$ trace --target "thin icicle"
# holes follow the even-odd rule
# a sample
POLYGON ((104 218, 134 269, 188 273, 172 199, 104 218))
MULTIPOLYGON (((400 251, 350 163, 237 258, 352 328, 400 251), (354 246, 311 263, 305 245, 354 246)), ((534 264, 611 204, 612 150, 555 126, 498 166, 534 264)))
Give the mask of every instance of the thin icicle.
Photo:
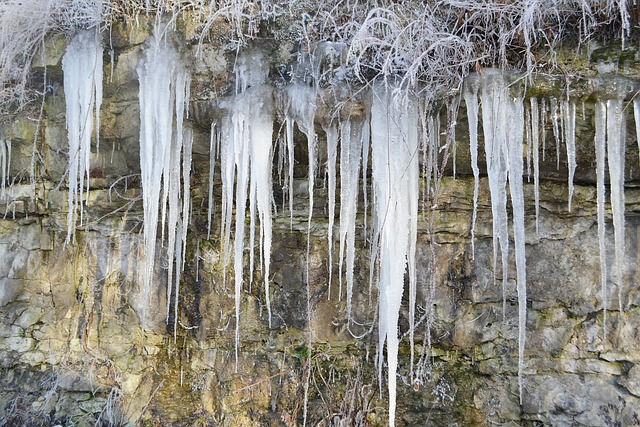
POLYGON ((73 232, 78 221, 82 224, 83 210, 82 206, 84 193, 89 191, 90 158, 91 150, 91 139, 94 128, 94 119, 96 128, 96 145, 98 145, 99 111, 102 100, 102 48, 99 34, 94 30, 87 30, 77 34, 68 46, 62 61, 64 76, 64 86, 66 105, 66 122, 68 134, 69 152, 69 179, 67 229, 66 243, 73 241, 73 232))
POLYGON ((328 207, 329 211, 327 236, 328 242, 329 269, 328 288, 328 299, 331 298, 332 277, 333 265, 333 231, 335 216, 336 184, 336 163, 337 159, 338 131, 335 121, 327 125, 323 125, 323 130, 325 131, 327 139, 327 164, 328 186, 328 207))
POLYGON ((467 80, 464 91, 464 96, 467 112, 470 141, 470 149, 471 165, 474 177, 473 210, 471 229, 471 237, 472 259, 475 259, 475 226, 477 218, 477 209, 479 185, 478 150, 478 114, 479 110, 478 97, 478 79, 467 80))
POLYGON ((606 339, 607 319, 607 312, 609 304, 609 292, 607 278, 606 236, 605 215, 606 192, 605 185, 605 158, 607 122, 607 108, 605 103, 600 101, 595 104, 595 142, 596 162, 597 184, 597 212, 598 234, 600 266, 600 276, 603 299, 603 325, 604 335, 606 339))
POLYGON ((215 161, 217 145, 220 137, 219 132, 216 126, 216 122, 212 122, 210 132, 210 143, 209 176, 208 199, 208 208, 207 215, 208 219, 207 224, 207 239, 211 238, 212 215, 214 208, 214 202, 213 195, 214 183, 215 161))
POLYGON ((576 107, 576 103, 565 99, 562 103, 562 114, 564 126, 564 137, 566 145, 567 154, 568 174, 569 195, 568 196, 568 209, 571 213, 572 207, 572 199, 574 191, 574 178, 576 166, 576 142, 575 137, 576 107))
POLYGON ((351 322, 351 309, 354 280, 355 256, 355 236, 360 168, 363 139, 363 127, 369 123, 354 118, 350 118, 341 122, 340 131, 341 140, 340 157, 340 228, 339 232, 340 248, 339 273, 341 284, 343 276, 343 264, 346 260, 347 319, 351 322))
POLYGON ((624 308, 622 297, 622 292, 624 269, 625 247, 624 229, 625 225, 624 220, 625 204, 624 189, 625 133, 625 118, 622 99, 612 99, 607 102, 607 155, 610 181, 611 203, 614 231, 614 252, 615 258, 614 263, 615 279, 618 290, 619 309, 621 313, 624 308))
POLYGON ((634 98, 634 118, 636 130, 636 135, 638 147, 638 151, 640 155, 640 99, 636 98, 635 100, 634 98))
POLYGON ((9 179, 9 175, 11 160, 11 141, 3 137, 0 131, 0 201, 5 200, 6 198, 5 189, 6 191, 6 185, 9 179))
POLYGON ((508 122, 501 125, 510 128, 506 131, 509 156, 509 186, 511 197, 513 216, 514 241, 516 266, 518 305, 518 331, 518 377, 520 404, 523 404, 523 388, 524 358, 526 331, 527 296, 526 275, 525 240, 524 209, 523 174, 523 137, 524 109, 522 97, 509 100, 508 122))
POLYGON ((556 98, 551 98, 550 105, 551 110, 550 111, 552 122, 553 135, 554 135, 556 147, 556 167, 559 171, 560 165, 560 148, 562 135, 561 132, 561 127, 559 123, 558 102, 556 98))
POLYGON ((539 233, 539 215, 540 199, 539 184, 540 186, 539 177, 540 173, 539 166, 539 136, 540 138, 539 129, 539 112, 538 101, 535 97, 530 99, 531 115, 531 137, 533 161, 534 177, 534 190, 535 212, 535 225, 536 233, 539 233))
MULTIPOLYGON (((386 340, 387 352, 389 403, 389 426, 395 426, 396 390, 396 378, 399 342, 398 333, 398 321, 407 263, 415 259, 411 253, 417 239, 415 223, 417 219, 419 166, 418 165, 417 107, 414 101, 393 99, 388 88, 379 83, 375 86, 371 117, 373 183, 375 198, 376 232, 379 236, 379 308, 378 366, 380 381, 383 363, 384 345, 386 340)), ((414 272, 414 268, 409 267, 410 274, 414 272)))
POLYGON ((541 108, 541 127, 542 133, 541 131, 542 147, 542 161, 545 162, 546 152, 546 137, 547 115, 547 106, 546 99, 542 97, 541 108))

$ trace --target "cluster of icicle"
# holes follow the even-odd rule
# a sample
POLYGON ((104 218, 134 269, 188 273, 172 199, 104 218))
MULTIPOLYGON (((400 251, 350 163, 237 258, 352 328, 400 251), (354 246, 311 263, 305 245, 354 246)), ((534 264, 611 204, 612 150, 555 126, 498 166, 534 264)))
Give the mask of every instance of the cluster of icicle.
MULTIPOLYGON (((414 318, 417 288, 416 259, 419 193, 419 153, 422 149, 436 171, 439 132, 435 120, 422 118, 417 99, 410 96, 394 96, 393 84, 379 82, 374 85, 362 115, 339 114, 321 123, 327 139, 327 166, 329 209, 329 258, 332 263, 338 153, 340 165, 339 258, 339 300, 343 297, 342 282, 346 284, 347 313, 351 323, 354 276, 356 214, 361 177, 366 206, 366 173, 371 155, 373 207, 372 242, 372 271, 378 271, 379 316, 378 327, 378 365, 381 378, 385 342, 388 369, 389 423, 395 425, 396 385, 399 340, 398 321, 406 273, 409 280, 409 314, 414 318), (431 137, 420 135, 421 122, 431 137)), ((565 141, 569 169, 569 210, 571 206, 575 165, 575 102, 529 99, 528 109, 523 96, 509 87, 509 77, 487 69, 483 74, 468 77, 463 94, 468 112, 471 158, 474 180, 472 242, 475 237, 480 171, 478 165, 478 123, 481 116, 493 218, 493 269, 498 272, 498 252, 501 259, 503 288, 507 282, 509 242, 507 200, 510 193, 519 309, 518 381, 522 400, 526 312, 526 280, 523 177, 525 173, 523 157, 527 158, 527 174, 533 161, 537 232, 539 207, 539 144, 545 157, 546 121, 549 114, 558 148, 565 141)), ((232 256, 235 281, 236 338, 236 363, 240 337, 240 301, 244 285, 245 215, 249 210, 249 287, 255 270, 254 247, 259 247, 259 267, 263 278, 268 321, 271 327, 269 278, 272 229, 273 124, 276 118, 273 87, 267 83, 268 69, 259 50, 239 56, 236 65, 236 93, 220 103, 224 117, 212 124, 209 193, 209 234, 213 205, 214 167, 218 158, 222 185, 221 234, 225 269, 232 256), (259 222, 259 244, 255 246, 257 218, 259 222)), ((193 133, 186 123, 190 78, 171 42, 158 30, 148 42, 138 67, 140 112, 140 163, 142 179, 144 215, 144 268, 141 274, 143 302, 149 305, 158 241, 156 224, 161 223, 161 242, 167 246, 167 322, 173 305, 174 332, 178 325, 178 299, 181 273, 184 267, 190 207, 190 181, 193 133)), ((102 49, 95 31, 76 35, 63 59, 70 150, 68 241, 76 225, 76 211, 88 189, 91 135, 95 126, 97 139, 101 98, 102 49)), ((605 316, 607 305, 607 271, 605 251, 605 157, 608 161, 615 243, 615 276, 620 290, 624 252, 624 120, 622 100, 614 99, 596 104, 596 135, 598 223, 605 316)), ((281 112, 284 121, 289 207, 293 219, 294 127, 306 135, 309 157, 309 191, 308 232, 311 228, 318 145, 315 129, 317 87, 293 80, 283 91, 285 101, 281 112)), ((2 192, 7 178, 11 144, 2 139, 0 143, 0 170, 2 174, 2 192)), ((634 102, 636 123, 640 122, 640 102, 634 102)), ((317 81, 320 72, 315 64, 312 71, 317 81)), ((331 293, 331 275, 327 284, 331 293)))
POLYGON ((0 130, 0 201, 4 201, 7 199, 6 192, 6 186, 9 180, 9 174, 11 159, 11 141, 3 136, 2 132, 0 130))
POLYGON ((148 307, 151 294, 156 256, 158 218, 160 214, 161 241, 166 243, 168 265, 166 319, 169 323, 173 296, 174 339, 177 332, 180 279, 186 257, 186 241, 190 211, 190 183, 193 135, 191 128, 184 123, 189 99, 190 78, 174 47, 158 26, 145 48, 144 55, 138 66, 140 114, 140 164, 143 193, 144 227, 144 271, 142 277, 143 304, 148 307))
POLYGON ((103 62, 102 57, 103 51, 99 34, 96 30, 87 30, 77 34, 68 45, 62 61, 64 76, 64 88, 66 104, 66 123, 68 135, 69 155, 69 181, 68 202, 69 208, 67 216, 67 243, 73 240, 74 231, 78 222, 82 225, 83 213, 83 196, 89 194, 89 182, 91 147, 92 136, 95 129, 96 150, 99 145, 99 113, 102 101, 103 62))

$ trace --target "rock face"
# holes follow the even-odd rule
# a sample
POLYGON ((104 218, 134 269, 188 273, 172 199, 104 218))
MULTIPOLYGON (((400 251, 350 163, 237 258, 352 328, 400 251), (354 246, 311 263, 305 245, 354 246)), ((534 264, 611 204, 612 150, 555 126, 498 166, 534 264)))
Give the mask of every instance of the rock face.
MULTIPOLYGON (((232 90, 234 54, 206 42, 196 57, 197 44, 184 28, 173 36, 192 77, 190 116, 194 131, 194 155, 191 179, 192 210, 176 333, 165 323, 167 258, 160 245, 150 302, 141 301, 139 280, 142 218, 139 155, 139 117, 137 67, 150 26, 142 17, 140 26, 115 25, 111 37, 114 54, 105 64, 100 148, 92 151, 90 188, 84 217, 73 242, 65 245, 67 210, 65 180, 67 164, 64 96, 59 59, 48 62, 51 93, 45 99, 43 116, 36 125, 29 114, 3 126, 3 135, 13 145, 9 176, 14 182, 0 201, 0 425, 177 425, 274 426, 315 425, 385 425, 387 418, 386 378, 379 385, 376 361, 377 290, 370 282, 371 239, 360 200, 351 325, 347 320, 345 293, 339 296, 338 254, 334 243, 333 265, 329 265, 327 231, 327 190, 321 178, 327 157, 323 105, 316 116, 320 169, 316 182, 313 217, 307 242, 308 195, 306 138, 296 134, 293 214, 285 206, 279 171, 274 167, 274 225, 270 283, 272 325, 269 329, 260 267, 242 291, 239 354, 235 361, 235 306, 231 263, 224 264, 220 234, 220 168, 217 164, 214 185, 215 209, 211 237, 207 239, 210 125, 221 114, 220 103, 232 90), (36 180, 32 186, 27 176, 35 152, 36 180)), ((564 145, 558 151, 549 109, 541 168, 539 229, 536 233, 533 179, 527 172, 525 180, 528 298, 523 400, 518 401, 518 324, 515 262, 511 253, 507 283, 502 283, 502 271, 492 271, 491 204, 483 154, 479 160, 481 172, 474 253, 471 248, 473 180, 464 105, 460 108, 456 129, 456 177, 452 176, 453 157, 446 166, 436 206, 422 205, 418 226, 417 268, 418 294, 415 357, 411 382, 407 294, 401 308, 397 425, 627 425, 640 425, 640 295, 635 285, 639 282, 640 190, 638 155, 632 111, 627 112, 625 215, 626 255, 622 281, 610 280, 608 311, 604 322, 596 211, 593 101, 607 92, 597 88, 619 77, 599 76, 579 95, 584 102, 577 119, 577 168, 572 210, 568 211, 567 157, 564 145), (431 306, 435 317, 427 330, 425 316, 431 306)), ((295 58, 287 56, 294 46, 280 46, 270 63, 274 87, 280 83, 273 70, 295 58)), ((607 260, 613 266, 613 229, 607 212, 607 260)), ((555 90, 541 84, 528 92, 550 100, 555 90)), ((625 82, 631 94, 638 84, 630 77, 625 82)), ((334 86, 331 95, 348 89, 334 86)), ((274 140, 281 137, 275 124, 274 140)))

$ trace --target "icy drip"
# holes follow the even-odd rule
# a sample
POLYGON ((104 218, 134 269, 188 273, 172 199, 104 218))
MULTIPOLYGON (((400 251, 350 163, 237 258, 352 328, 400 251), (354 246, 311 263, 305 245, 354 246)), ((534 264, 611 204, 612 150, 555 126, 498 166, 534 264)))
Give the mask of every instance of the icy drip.
POLYGON ((5 191, 9 176, 10 167, 11 161, 11 141, 2 137, 0 132, 0 200, 5 200, 6 196, 5 191))
POLYGON ((559 122, 558 103, 557 99, 551 97, 550 104, 550 112, 552 120, 552 128, 555 141, 556 149, 556 167, 559 171, 560 165, 560 148, 562 135, 561 134, 561 127, 559 122))
MULTIPOLYGON (((383 363, 384 345, 386 340, 387 350, 389 405, 389 426, 395 426, 396 390, 396 378, 399 340, 398 333, 398 320, 404 285, 404 278, 408 261, 414 259, 410 252, 415 246, 417 231, 415 224, 417 217, 419 168, 418 163, 417 108, 414 102, 406 100, 402 102, 391 97, 389 89, 379 85, 374 92, 371 116, 372 174, 374 190, 374 203, 376 223, 375 229, 379 246, 378 258, 379 262, 379 311, 378 364, 380 381, 383 363)), ((410 267, 410 272, 416 271, 410 267)))
POLYGON ((363 130, 369 123, 353 118, 341 122, 340 131, 340 220, 339 239, 340 245, 339 254, 339 275, 341 284, 343 277, 343 266, 346 260, 347 315, 349 323, 351 319, 351 312, 355 259, 355 236, 359 181, 361 157, 363 142, 363 130))
POLYGON ((610 196, 614 230, 614 261, 615 281, 618 288, 619 310, 623 311, 622 291, 624 268, 625 247, 624 230, 624 213, 625 209, 624 188, 625 132, 625 117, 623 107, 623 100, 619 99, 607 100, 607 155, 610 183, 610 196))
POLYGON ((97 147, 99 139, 99 112, 102 100, 102 46, 97 32, 93 30, 87 30, 76 35, 68 46, 62 61, 64 76, 64 88, 66 104, 66 124, 68 133, 69 155, 69 180, 67 226, 66 244, 73 240, 73 232, 78 221, 82 224, 83 210, 82 206, 84 193, 89 191, 88 187, 90 168, 91 138, 93 131, 95 118, 96 140, 97 147))
MULTIPOLYGON (((503 75, 485 69, 485 75, 470 78, 478 80, 482 108, 483 128, 493 219, 493 257, 494 273, 497 269, 497 250, 499 245, 502 258, 503 306, 505 302, 504 290, 508 277, 507 256, 508 252, 507 209, 507 196, 506 185, 508 180, 512 207, 518 300, 518 375, 520 398, 522 403, 526 316, 526 275, 523 176, 524 105, 521 97, 512 95, 503 75)), ((472 105, 471 114, 478 111, 473 107, 475 101, 469 100, 467 105, 472 105)))
MULTIPOLYGON (((182 249, 186 243, 186 231, 188 219, 188 212, 184 204, 180 210, 180 198, 188 198, 188 179, 180 195, 180 158, 183 158, 183 168, 190 173, 190 142, 183 148, 183 117, 189 98, 189 78, 174 48, 164 39, 154 34, 145 49, 144 55, 137 68, 140 86, 139 91, 140 113, 140 162, 143 193, 144 225, 144 268, 142 280, 143 305, 148 308, 155 262, 157 229, 159 210, 162 210, 161 230, 169 229, 168 246, 169 264, 167 298, 167 320, 169 315, 173 285, 175 284, 175 309, 177 310, 180 268, 175 269, 175 283, 173 265, 182 266, 182 249), (167 205, 169 218, 167 223, 166 218, 167 205)), ((148 320, 143 317, 143 325, 148 320)))
POLYGON ((636 129, 636 133, 639 155, 640 153, 640 100, 636 98, 635 100, 634 98, 634 118, 636 129))
POLYGON ((537 98, 530 98, 531 124, 531 138, 534 175, 534 189, 535 211, 535 225, 536 233, 539 233, 539 208, 540 204, 539 183, 539 141, 540 137, 539 130, 539 110, 537 98))
POLYGON ((607 316, 607 312, 609 304, 609 294, 607 278, 606 240, 605 215, 606 192, 605 185, 605 161, 607 114, 607 108, 605 102, 597 102, 595 106, 595 143, 597 183, 597 215, 600 269, 600 277, 603 296, 603 323, 606 338, 607 316))
POLYGON ((518 373, 520 402, 522 405, 523 391, 523 382, 526 321, 526 296, 527 292, 526 283, 525 235, 524 216, 523 167, 523 140, 524 106, 522 98, 511 98, 508 106, 509 110, 507 122, 499 125, 506 127, 511 126, 507 133, 507 142, 509 155, 508 168, 510 193, 512 206, 517 283, 519 331, 518 346, 518 373))
POLYGON ((285 112, 286 134, 289 157, 289 188, 290 210, 293 211, 293 174, 294 152, 294 124, 306 136, 307 140, 309 155, 309 180, 308 184, 309 198, 309 218, 311 218, 313 207, 313 193, 315 173, 316 157, 316 136, 314 128, 314 121, 316 109, 316 92, 314 88, 300 83, 293 83, 287 87, 286 92, 287 101, 286 102, 285 112))
POLYGON ((214 209, 214 200, 213 196, 214 184, 215 162, 216 154, 218 151, 220 136, 218 128, 214 121, 211 126, 209 161, 209 184, 208 191, 207 232, 207 239, 210 239, 211 234, 212 216, 214 209))
POLYGON ((477 209, 479 185, 478 150, 478 114, 479 110, 478 97, 478 87, 477 80, 468 80, 464 90, 464 96, 467 112, 470 140, 470 148, 471 166, 473 171, 474 179, 473 208, 471 232, 472 259, 475 259, 475 228, 477 217, 477 209))
POLYGON ((576 103, 566 100, 562 102, 562 113, 564 128, 564 137, 566 145, 568 169, 568 183, 569 187, 568 204, 568 209, 571 213, 572 207, 572 199, 574 191, 574 178, 576 166, 576 143, 575 139, 576 103))
POLYGON ((336 125, 333 121, 331 124, 323 125, 323 130, 325 131, 327 139, 327 165, 328 187, 328 208, 329 212, 328 223, 328 231, 327 235, 328 243, 329 268, 328 289, 328 299, 331 299, 331 294, 333 263, 333 232, 335 216, 336 184, 336 165, 337 157, 338 135, 338 130, 336 125))
MULTIPOLYGON (((244 280, 245 215, 248 202, 250 213, 250 227, 249 234, 252 241, 255 235, 255 220, 256 210, 259 222, 260 258, 269 326, 271 327, 270 286, 269 282, 272 235, 272 208, 271 204, 272 184, 271 178, 272 162, 273 111, 272 88, 264 84, 269 71, 264 67, 263 55, 259 52, 250 52, 238 59, 236 66, 236 86, 238 93, 231 99, 220 105, 228 111, 221 124, 220 156, 222 183, 222 235, 225 270, 230 251, 230 241, 233 205, 236 209, 234 235, 234 287, 236 317, 235 338, 235 355, 237 368, 240 328, 240 310, 241 292, 244 280)), ((251 267, 253 263, 253 246, 250 251, 251 267)))
POLYGON ((508 279, 508 249, 509 243, 508 239, 507 198, 506 188, 508 171, 508 159, 507 134, 509 125, 508 114, 511 109, 509 90, 503 80, 498 76, 493 75, 480 80, 481 86, 480 96, 482 104, 483 129, 487 164, 487 171, 490 189, 492 210, 493 250, 493 260, 494 282, 497 269, 497 256, 499 247, 501 255, 503 300, 503 318, 506 312, 506 286, 508 279))

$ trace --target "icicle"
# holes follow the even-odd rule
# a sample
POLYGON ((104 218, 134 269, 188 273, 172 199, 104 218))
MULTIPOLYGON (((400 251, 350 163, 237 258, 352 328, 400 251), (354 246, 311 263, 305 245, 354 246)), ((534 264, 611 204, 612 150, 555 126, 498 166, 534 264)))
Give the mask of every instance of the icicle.
POLYGON ((336 168, 337 153, 338 137, 338 132, 336 124, 333 122, 327 125, 323 124, 323 130, 325 131, 327 139, 327 164, 328 186, 328 207, 329 211, 328 224, 328 231, 327 235, 328 241, 329 269, 328 288, 328 300, 331 296, 332 275, 333 267, 333 231, 335 216, 336 168))
POLYGON ((526 174, 527 178, 527 182, 530 182, 531 176, 532 151, 532 147, 533 143, 532 141, 533 135, 532 137, 531 120, 532 122, 531 113, 531 108, 525 110, 525 124, 526 146, 526 151, 525 153, 527 168, 526 174))
POLYGON ((597 212, 598 234, 600 266, 600 277, 603 296, 603 325, 604 335, 606 339, 607 317, 607 313, 609 302, 609 294, 607 278, 607 271, 605 213, 606 194, 605 183, 605 158, 607 115, 607 108, 605 102, 597 102, 595 106, 595 142, 596 162, 597 184, 597 212))
MULTIPOLYGON (((417 219, 419 167, 418 163, 417 108, 413 100, 400 101, 391 97, 389 89, 378 82, 374 88, 374 95, 371 116, 372 158, 374 194, 375 198, 376 232, 379 236, 379 320, 378 361, 379 375, 381 380, 383 349, 386 340, 387 352, 389 403, 389 426, 395 426, 396 390, 396 378, 399 340, 398 335, 398 322, 407 262, 414 260, 415 254, 410 254, 417 238, 417 219)), ((410 267, 410 273, 415 272, 414 268, 410 267)), ((412 283, 416 278, 409 278, 412 283)))
POLYGON ((99 123, 99 111, 102 100, 102 48, 99 34, 94 30, 87 30, 76 35, 68 46, 62 61, 64 76, 64 86, 66 105, 66 122, 68 134, 69 152, 69 185, 68 198, 67 231, 66 244, 73 240, 73 233, 78 219, 82 223, 83 210, 82 206, 84 193, 89 191, 88 187, 90 168, 91 138, 94 127, 94 117, 96 129, 96 145, 98 145, 99 123))
POLYGON ((635 100, 634 98, 634 118, 636 130, 636 135, 638 147, 639 155, 640 153, 640 99, 636 98, 635 100))
POLYGON ((210 148, 209 171, 208 205, 208 209, 207 216, 208 214, 207 231, 207 239, 210 239, 211 233, 212 215, 214 208, 214 201, 213 197, 214 181, 215 163, 216 151, 219 139, 219 132, 216 126, 216 122, 212 122, 210 132, 210 148))
POLYGON ((545 162, 546 152, 546 137, 547 115, 547 105, 546 100, 547 99, 543 98, 541 104, 541 125, 542 133, 541 131, 542 147, 542 161, 545 162))
POLYGON ((270 259, 272 239, 272 208, 271 204, 272 178, 273 101, 271 87, 264 84, 268 74, 268 67, 264 67, 263 55, 255 50, 240 57, 236 65, 236 86, 238 93, 228 101, 221 103, 221 107, 229 111, 222 122, 220 156, 223 200, 221 230, 223 247, 225 271, 230 252, 230 239, 233 207, 235 199, 234 261, 236 326, 235 331, 235 357, 237 370, 240 330, 240 300, 244 277, 245 217, 248 200, 251 210, 250 237, 255 233, 254 208, 256 208, 260 224, 260 261, 264 283, 268 322, 271 328, 270 281, 270 259), (236 177, 234 198, 234 172, 236 177))
MULTIPOLYGON (((518 342, 518 376, 520 400, 522 403, 526 316, 526 274, 523 178, 524 168, 523 163, 524 107, 522 97, 512 97, 506 80, 502 74, 486 70, 484 76, 469 78, 478 80, 481 86, 480 96, 482 105, 483 126, 488 176, 490 188, 493 219, 493 259, 494 273, 497 268, 497 250, 499 245, 502 257, 503 287, 503 311, 506 304, 504 293, 508 275, 508 264, 507 198, 506 185, 508 180, 511 197, 513 217, 518 301, 518 323, 519 327, 518 342)), ((470 99, 468 105, 474 105, 474 101, 470 99)))
POLYGON ((345 260, 345 251, 346 255, 347 313, 349 323, 351 319, 351 308, 355 261, 355 235, 360 168, 363 139, 363 127, 369 123, 353 118, 349 118, 341 123, 340 130, 341 139, 340 176, 340 247, 339 276, 342 283, 343 264, 345 260))
POLYGON ((616 284, 618 288, 619 309, 621 313, 624 307, 622 299, 622 292, 625 254, 624 223, 625 200, 624 195, 624 171, 625 149, 625 117, 623 107, 623 102, 620 98, 607 101, 607 155, 609 170, 611 198, 611 203, 614 231, 614 267, 616 284))
POLYGON ((531 136, 534 174, 534 189, 535 211, 535 225, 536 233, 539 233, 539 207, 540 203, 539 184, 539 120, 538 98, 530 98, 531 114, 531 136))
POLYGON ((576 144, 575 137, 576 106, 574 102, 566 100, 562 102, 562 113, 565 135, 564 139, 566 144, 568 169, 568 182, 569 188, 568 205, 568 209, 571 213, 572 207, 572 199, 574 191, 574 178, 576 166, 576 144))
MULTIPOLYGON (((179 294, 179 280, 183 262, 183 249, 186 244, 186 231, 188 227, 189 183, 188 178, 180 191, 181 174, 180 157, 183 161, 182 167, 183 173, 190 174, 191 152, 190 136, 185 146, 183 131, 183 119, 185 108, 189 101, 190 78, 182 66, 175 50, 168 42, 158 35, 158 28, 145 49, 144 55, 138 66, 140 111, 140 160, 143 194, 144 224, 144 269, 142 273, 142 284, 143 304, 148 309, 155 262, 156 241, 159 210, 162 211, 161 229, 164 237, 165 227, 168 232, 168 247, 167 305, 166 320, 169 321, 169 312, 174 285, 175 289, 174 333, 177 326, 177 306, 179 294), (179 201, 182 196, 183 205, 181 210, 179 201), (168 207, 168 222, 166 217, 168 207)), ((147 323, 146 312, 142 318, 144 327, 147 323)))
POLYGON ((509 184, 513 214, 514 242, 515 249, 519 321, 518 348, 518 376, 520 404, 523 404, 523 388, 524 356, 526 332, 526 324, 527 302, 525 243, 523 172, 523 136, 524 110, 522 98, 510 99, 507 122, 499 125, 510 128, 506 131, 509 156, 509 184))
POLYGON ((5 190, 6 188, 7 181, 8 183, 11 160, 11 141, 4 138, 0 131, 0 201, 5 200, 6 198, 5 190))
MULTIPOLYGON (((309 157, 309 182, 308 186, 309 196, 309 220, 311 219, 313 207, 313 194, 314 180, 316 172, 316 153, 317 149, 316 136, 314 128, 314 122, 316 107, 316 93, 314 88, 305 85, 294 83, 287 88, 287 98, 288 102, 286 112, 286 116, 292 124, 295 122, 300 130, 304 133, 307 138, 309 157)), ((290 156, 290 162, 291 164, 292 153, 291 149, 290 156)), ((294 147, 291 139, 290 147, 294 147)), ((291 135, 293 131, 291 126, 291 135)))
POLYGON ((502 267, 503 307, 503 318, 506 311, 506 286, 508 279, 508 256, 507 199, 506 188, 508 168, 508 148, 505 144, 507 139, 507 118, 510 98, 508 89, 500 76, 491 75, 482 81, 481 96, 484 138, 487 163, 487 170, 490 189, 493 220, 492 224, 493 234, 493 261, 494 281, 497 270, 497 259, 498 247, 500 248, 502 267))
POLYGON ((475 259, 475 227, 477 216, 477 209, 479 186, 478 150, 478 113, 479 109, 478 100, 478 88, 477 79, 472 80, 468 79, 465 85, 464 96, 467 112, 470 141, 470 152, 471 162, 474 178, 473 209, 471 233, 472 259, 475 259))
POLYGON ((551 98, 550 106, 551 110, 550 112, 552 119, 552 124, 553 134, 555 139, 556 149, 556 167, 559 171, 560 163, 560 151, 561 139, 562 137, 558 117, 558 103, 555 98, 551 98))

